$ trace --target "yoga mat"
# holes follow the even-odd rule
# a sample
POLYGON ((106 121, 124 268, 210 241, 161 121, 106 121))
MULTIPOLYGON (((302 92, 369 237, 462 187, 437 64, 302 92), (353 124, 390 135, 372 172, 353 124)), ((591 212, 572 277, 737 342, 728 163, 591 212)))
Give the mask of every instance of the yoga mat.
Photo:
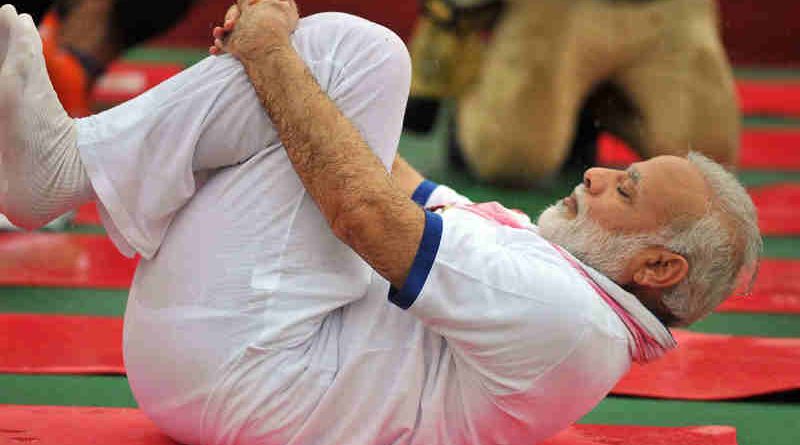
POLYGON ((136 260, 123 257, 106 236, 56 233, 29 233, 5 232, 0 234, 0 286, 39 286, 104 288, 127 289, 130 285, 136 265, 136 260))
POLYGON ((750 295, 743 295, 739 292, 727 300, 716 309, 720 312, 740 312, 786 314, 800 314, 800 261, 783 259, 763 259, 760 264, 758 274, 750 295))
MULTIPOLYGON (((793 171, 800 170, 800 131, 789 129, 747 129, 742 133, 739 168, 755 170, 772 170, 793 171)), ((599 138, 598 161, 599 165, 620 166, 626 166, 641 159, 626 144, 619 139, 606 133, 599 138)))
POLYGON ((744 114, 759 115, 800 116, 800 81, 784 80, 768 80, 738 79, 737 84, 737 90, 741 109, 744 114))
MULTIPOLYGON (((0 445, 18 445, 26 443, 41 445, 78 445, 103 444, 126 445, 177 445, 162 433, 140 410, 128 408, 0 405, 0 445)), ((556 436, 541 443, 545 445, 736 445, 736 431, 733 427, 723 426, 684 427, 678 428, 635 426, 595 425, 575 425, 556 436)))
POLYGON ((96 445, 178 445, 161 433, 153 423, 140 410, 128 408, 75 407, 0 405, 0 445, 96 445))
POLYGON ((95 203, 89 203, 80 207, 77 211, 73 220, 73 224, 78 225, 101 225, 102 223, 95 203))
POLYGON ((737 445, 736 428, 728 426, 703 426, 672 428, 666 427, 603 425, 580 425, 573 425, 573 426, 552 438, 540 443, 540 445, 737 445))
POLYGON ((112 63, 96 85, 91 94, 91 102, 109 105, 121 103, 138 95, 178 73, 184 69, 183 65, 175 64, 116 61, 112 63))
POLYGON ((612 394, 671 399, 698 400, 720 400, 748 397, 792 390, 800 388, 800 339, 745 337, 697 333, 677 329, 672 331, 680 346, 655 362, 645 365, 633 364, 631 370, 612 390, 612 394))
POLYGON ((800 188, 800 184, 780 183, 750 189, 749 193, 758 210, 759 225, 763 235, 776 236, 796 235, 800 234, 800 188))
POLYGON ((122 356, 122 318, 112 317, 44 315, 24 314, 0 314, 0 372, 22 374, 125 374, 122 356))

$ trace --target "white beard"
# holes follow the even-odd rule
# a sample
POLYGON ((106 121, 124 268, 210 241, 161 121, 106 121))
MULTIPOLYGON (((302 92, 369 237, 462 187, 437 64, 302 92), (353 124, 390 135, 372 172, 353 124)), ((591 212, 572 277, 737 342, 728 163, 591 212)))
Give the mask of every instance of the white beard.
POLYGON ((644 248, 658 243, 657 234, 619 234, 605 229, 588 217, 583 197, 584 191, 583 186, 578 186, 575 191, 575 197, 578 208, 578 215, 573 219, 569 219, 567 215, 569 210, 562 200, 547 208, 539 217, 537 222, 541 236, 549 241, 559 245, 585 264, 597 270, 618 283, 630 261, 637 252, 644 248))

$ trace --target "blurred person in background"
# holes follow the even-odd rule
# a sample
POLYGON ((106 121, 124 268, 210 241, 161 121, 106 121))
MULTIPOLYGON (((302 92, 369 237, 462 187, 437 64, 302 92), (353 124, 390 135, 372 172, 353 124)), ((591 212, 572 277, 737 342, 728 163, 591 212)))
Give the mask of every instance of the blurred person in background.
MULTIPOLYGON (((197 0, 20 0, 11 2, 21 13, 29 13, 39 26, 49 77, 63 106, 70 116, 83 117, 91 114, 90 93, 93 86, 109 65, 125 51, 169 29, 177 23, 197 0)), ((0 230, 16 230, 15 226, 10 223, 4 215, 0 214, 0 230)), ((49 227, 60 228, 71 220, 70 214, 52 222, 49 227)))
POLYGON ((739 146, 740 122, 732 72, 719 36, 717 4, 710 0, 423 0, 423 13, 411 43, 414 74, 406 129, 429 131, 440 99, 455 99, 456 107, 450 138, 450 160, 491 183, 536 184, 559 172, 569 158, 571 144, 581 170, 593 163, 597 136, 602 129, 611 132, 646 158, 662 155, 683 155, 694 149, 728 166, 736 164, 739 146))
POLYGON ((61 101, 70 115, 80 117, 90 115, 89 94, 93 85, 109 64, 127 50, 171 28, 183 17, 196 0, 25 0, 12 2, 21 13, 29 13, 38 25, 43 41, 44 52, 50 78, 61 101))

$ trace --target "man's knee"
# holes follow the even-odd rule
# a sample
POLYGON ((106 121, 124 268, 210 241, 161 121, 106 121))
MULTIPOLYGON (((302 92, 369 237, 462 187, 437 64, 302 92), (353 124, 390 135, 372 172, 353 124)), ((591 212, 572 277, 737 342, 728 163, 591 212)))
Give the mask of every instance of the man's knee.
MULTIPOLYGON (((321 48, 322 54, 308 54, 309 59, 328 58, 337 68, 340 78, 344 76, 353 79, 374 75, 382 76, 384 81, 394 88, 403 88, 406 92, 410 87, 411 60, 407 49, 401 38, 384 26, 350 14, 334 12, 317 14, 304 18, 298 33, 301 41, 306 40, 312 47, 321 48)), ((313 60, 305 60, 313 63, 313 60)))
MULTIPOLYGON (((405 44, 398 35, 384 26, 360 17, 345 13, 333 12, 315 14, 302 20, 318 30, 315 34, 323 44, 330 45, 342 53, 367 54, 390 56, 389 58, 404 61, 410 68, 410 58, 405 44)), ((338 60, 344 66, 346 61, 338 60)))
POLYGON ((411 62, 409 53, 405 44, 399 36, 384 26, 350 15, 354 20, 353 27, 355 43, 366 63, 362 68, 366 70, 374 69, 383 73, 383 75, 392 74, 385 81, 390 81, 400 73, 402 79, 407 78, 409 85, 406 89, 410 88, 410 82, 411 62))
POLYGON ((375 25, 370 30, 365 33, 365 38, 379 42, 373 49, 381 57, 382 71, 390 74, 386 80, 394 83, 391 87, 401 89, 407 96, 410 89, 411 79, 411 61, 408 49, 402 39, 392 31, 380 25, 375 25))

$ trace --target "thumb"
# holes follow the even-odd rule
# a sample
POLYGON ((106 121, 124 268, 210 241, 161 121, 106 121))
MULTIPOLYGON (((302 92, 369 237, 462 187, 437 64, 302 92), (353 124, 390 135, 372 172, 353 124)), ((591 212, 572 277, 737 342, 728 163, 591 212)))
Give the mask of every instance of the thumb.
POLYGON ((237 4, 234 4, 230 6, 230 7, 227 11, 224 18, 225 22, 225 23, 230 22, 235 22, 239 18, 241 14, 241 10, 237 4))

